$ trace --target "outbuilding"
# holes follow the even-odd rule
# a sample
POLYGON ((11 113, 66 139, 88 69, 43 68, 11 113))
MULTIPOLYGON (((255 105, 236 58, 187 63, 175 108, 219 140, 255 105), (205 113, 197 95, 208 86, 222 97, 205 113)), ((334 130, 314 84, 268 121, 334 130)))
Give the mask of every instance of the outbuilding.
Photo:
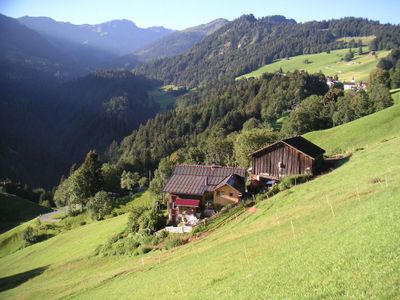
POLYGON ((251 154, 252 160, 252 179, 258 180, 265 179, 276 179, 278 180, 285 176, 304 174, 314 175, 319 170, 323 163, 323 155, 326 151, 315 144, 300 136, 293 137, 281 140, 258 150, 251 154))

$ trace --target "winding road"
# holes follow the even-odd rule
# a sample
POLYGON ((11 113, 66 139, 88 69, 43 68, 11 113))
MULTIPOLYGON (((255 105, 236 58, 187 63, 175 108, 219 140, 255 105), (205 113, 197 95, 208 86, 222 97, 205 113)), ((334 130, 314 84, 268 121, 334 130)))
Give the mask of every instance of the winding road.
POLYGON ((61 219, 53 219, 52 216, 62 213, 66 213, 67 209, 66 207, 62 207, 49 213, 41 215, 40 216, 39 218, 41 222, 48 222, 53 223, 61 221, 61 219))

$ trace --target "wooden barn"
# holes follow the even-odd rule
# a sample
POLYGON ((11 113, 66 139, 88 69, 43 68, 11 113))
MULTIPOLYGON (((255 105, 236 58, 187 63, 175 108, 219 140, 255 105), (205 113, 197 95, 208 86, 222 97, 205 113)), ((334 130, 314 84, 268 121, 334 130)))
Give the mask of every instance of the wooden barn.
POLYGON ((323 159, 324 150, 301 136, 296 136, 276 142, 251 154, 252 160, 252 169, 253 179, 260 180, 261 178, 272 179, 279 179, 285 176, 304 174, 314 175, 322 165, 323 159))
POLYGON ((241 168, 216 166, 192 165, 178 165, 175 168, 171 177, 165 186, 163 191, 169 194, 168 205, 169 220, 172 224, 178 222, 184 218, 189 219, 194 217, 199 218, 203 215, 205 211, 212 211, 216 208, 232 203, 238 203, 245 192, 245 184, 246 170, 241 168))

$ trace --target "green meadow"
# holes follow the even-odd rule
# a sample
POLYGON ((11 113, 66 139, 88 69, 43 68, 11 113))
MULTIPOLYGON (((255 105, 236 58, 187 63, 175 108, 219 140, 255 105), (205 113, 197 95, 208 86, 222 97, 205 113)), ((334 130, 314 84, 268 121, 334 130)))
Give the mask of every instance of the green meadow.
POLYGON ((254 71, 237 78, 260 77, 262 74, 267 72, 272 73, 277 71, 281 68, 285 72, 297 70, 304 70, 310 73, 322 72, 327 76, 331 76, 338 75, 340 81, 349 81, 353 78, 357 81, 364 81, 368 80, 369 74, 376 66, 380 58, 386 57, 391 51, 376 51, 377 58, 368 54, 368 47, 363 47, 365 54, 359 55, 358 56, 357 49, 353 49, 355 52, 353 61, 347 62, 341 60, 350 49, 343 49, 331 51, 329 54, 325 52, 314 54, 301 55, 288 58, 290 59, 279 59, 270 64, 265 65, 254 71), (304 63, 307 59, 308 63, 304 63))
POLYGON ((160 105, 161 112, 162 111, 166 111, 169 107, 170 106, 175 104, 176 100, 177 97, 173 95, 173 91, 175 91, 174 86, 170 85, 159 88, 156 88, 152 90, 148 91, 149 97, 153 99, 154 101, 160 105))
POLYGON ((119 256, 105 257, 93 256, 94 249, 116 233, 124 229, 127 219, 126 214, 73 229, 48 240, 20 250, 0 258, 0 299, 163 299, 278 299, 365 298, 394 299, 400 296, 400 258, 399 254, 400 236, 400 158, 398 154, 400 147, 400 107, 397 105, 374 114, 332 129, 310 133, 305 136, 325 148, 330 153, 348 153, 349 157, 340 167, 307 183, 293 187, 268 199, 262 199, 256 206, 256 211, 247 211, 224 225, 185 245, 169 250, 157 250, 141 256, 119 256))

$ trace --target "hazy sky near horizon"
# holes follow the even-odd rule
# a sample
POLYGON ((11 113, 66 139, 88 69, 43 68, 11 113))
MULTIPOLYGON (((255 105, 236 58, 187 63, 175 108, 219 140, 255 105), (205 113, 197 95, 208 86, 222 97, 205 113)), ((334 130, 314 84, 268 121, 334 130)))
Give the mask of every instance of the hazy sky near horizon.
POLYGON ((377 20, 383 23, 400 24, 400 0, 383 0, 379 1, 365 0, 337 0, 333 1, 315 0, 209 0, 116 0, 109 1, 102 0, 0 0, 0 13, 16 18, 27 15, 32 16, 47 16, 59 21, 66 21, 76 24, 96 24, 116 19, 129 19, 141 27, 162 26, 173 29, 182 29, 200 24, 206 23, 217 18, 225 18, 231 21, 243 14, 253 14, 257 17, 280 14, 299 22, 337 18, 348 16, 362 17, 377 20))

